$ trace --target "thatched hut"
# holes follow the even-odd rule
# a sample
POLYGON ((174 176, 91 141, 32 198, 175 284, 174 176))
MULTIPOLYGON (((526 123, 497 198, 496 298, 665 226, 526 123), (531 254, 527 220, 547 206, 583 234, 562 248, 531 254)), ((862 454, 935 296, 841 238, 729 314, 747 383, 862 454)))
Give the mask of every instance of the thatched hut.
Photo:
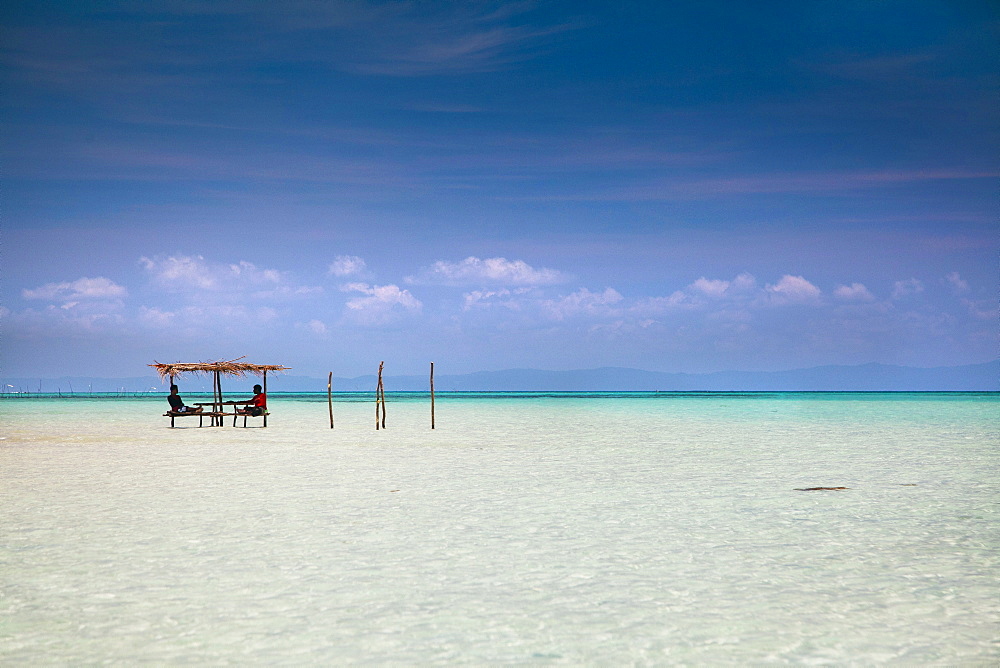
MULTIPOLYGON (((177 376, 188 374, 210 374, 213 378, 212 425, 221 426, 225 403, 223 399, 221 383, 221 376, 226 375, 241 378, 251 375, 262 377, 263 393, 267 394, 267 373, 285 371, 291 368, 280 365, 262 364, 255 364, 241 361, 245 357, 241 357, 233 360, 224 361, 186 363, 155 363, 148 365, 157 370, 161 380, 168 380, 172 386, 177 376)), ((267 415, 265 411, 263 425, 267 427, 267 415)), ((173 418, 170 425, 173 426, 173 418)))

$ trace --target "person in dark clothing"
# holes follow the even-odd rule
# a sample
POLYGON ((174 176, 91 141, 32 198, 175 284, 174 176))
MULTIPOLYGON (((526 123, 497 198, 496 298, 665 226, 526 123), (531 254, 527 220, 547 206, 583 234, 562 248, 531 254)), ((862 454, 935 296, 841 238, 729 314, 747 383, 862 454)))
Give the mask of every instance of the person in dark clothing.
POLYGON ((178 387, 175 383, 170 386, 170 394, 167 399, 170 405, 170 410, 177 413, 198 413, 202 411, 204 407, 190 407, 185 405, 178 392, 178 387))
POLYGON ((248 406, 239 413, 254 416, 262 416, 266 411, 266 395, 263 393, 261 385, 258 384, 253 386, 254 396, 251 400, 245 402, 248 406))

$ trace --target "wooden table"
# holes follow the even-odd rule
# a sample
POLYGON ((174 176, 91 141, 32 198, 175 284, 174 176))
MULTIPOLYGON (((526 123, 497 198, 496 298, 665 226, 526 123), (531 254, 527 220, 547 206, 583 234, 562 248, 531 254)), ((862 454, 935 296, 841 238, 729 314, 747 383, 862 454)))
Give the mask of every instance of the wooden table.
MULTIPOLYGON (((243 401, 227 401, 219 402, 199 403, 193 404, 197 406, 212 406, 212 411, 213 421, 218 420, 220 427, 222 424, 222 418, 231 414, 234 418, 233 425, 235 428, 237 417, 242 414, 245 418, 244 423, 246 427, 246 417, 252 417, 244 413, 240 413, 235 410, 236 406, 248 407, 252 400, 245 400, 243 401), (224 406, 234 406, 234 411, 231 413, 224 412, 224 406)), ((268 415, 266 408, 262 416, 264 419, 264 425, 266 428, 266 416, 268 415)))
POLYGON ((230 415, 234 415, 234 427, 235 425, 235 416, 239 414, 234 409, 234 413, 226 413, 224 407, 227 406, 233 406, 246 405, 247 401, 225 401, 221 402, 196 403, 193 405, 204 407, 209 406, 213 408, 211 414, 214 426, 222 426, 223 417, 230 415))

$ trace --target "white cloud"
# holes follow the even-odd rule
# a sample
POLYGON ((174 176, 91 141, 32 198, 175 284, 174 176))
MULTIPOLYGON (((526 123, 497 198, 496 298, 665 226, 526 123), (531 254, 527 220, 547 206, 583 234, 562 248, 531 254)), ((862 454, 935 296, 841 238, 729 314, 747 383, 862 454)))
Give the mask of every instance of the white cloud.
POLYGON ((727 304, 732 303, 744 303, 753 297, 757 289, 756 279, 749 273, 741 273, 731 280, 699 278, 682 290, 677 290, 665 297, 648 297, 636 301, 632 307, 633 312, 642 315, 656 315, 680 309, 708 308, 713 303, 727 304))
POLYGON ((744 293, 748 292, 756 288, 756 279, 750 273, 741 273, 733 279, 727 291, 729 294, 744 293))
POLYGON ((924 289, 922 282, 915 278, 895 282, 892 294, 892 299, 900 299, 909 296, 921 293, 924 289))
POLYGON ((364 283, 351 283, 341 287, 344 291, 359 292, 366 296, 349 299, 346 304, 349 315, 358 322, 365 324, 384 324, 398 319, 401 315, 419 313, 422 308, 423 304, 407 290, 402 290, 395 285, 370 286, 364 283))
POLYGON ((282 282, 282 273, 275 270, 269 269, 258 269, 254 264, 245 261, 241 261, 237 264, 232 264, 228 265, 228 270, 231 275, 238 278, 242 278, 254 284, 278 284, 282 282))
POLYGON ((159 283, 176 289, 191 288, 206 290, 213 290, 219 288, 218 272, 210 269, 202 256, 192 257, 188 256, 170 257, 163 259, 152 259, 144 256, 139 259, 140 265, 159 283))
POLYGON ((720 298, 726 296, 732 296, 750 291, 756 287, 756 279, 748 273, 741 273, 731 281, 716 279, 699 278, 688 287, 688 293, 695 293, 714 298, 720 298))
POLYGON ((486 290, 472 291, 463 295, 463 311, 468 311, 474 308, 486 308, 497 305, 516 310, 520 308, 520 303, 510 298, 514 295, 509 289, 501 289, 499 290, 486 290))
POLYGON ((712 297, 721 297, 729 287, 730 283, 724 280, 711 280, 701 277, 691 284, 691 288, 699 292, 712 297))
POLYGON ((860 301, 867 302, 874 301, 875 298, 867 288, 867 287, 860 283, 852 283, 850 286, 840 285, 835 288, 833 292, 834 296, 845 301, 860 301))
POLYGON ((412 309, 421 307, 421 303, 407 290, 401 290, 397 285, 370 286, 363 283, 352 283, 345 286, 345 290, 361 292, 369 296, 364 298, 357 298, 348 302, 349 307, 356 308, 358 304, 373 302, 388 304, 397 304, 412 309))
POLYGON ((784 275, 775 285, 766 285, 766 290, 770 297, 773 304, 803 304, 818 303, 821 295, 821 290, 801 276, 784 275))
POLYGON ((271 269, 261 269, 252 263, 243 260, 235 264, 209 263, 201 256, 171 256, 160 259, 140 258, 140 263, 156 282, 166 287, 177 289, 193 289, 213 291, 230 291, 249 288, 275 288, 285 283, 285 278, 282 272, 271 269))
POLYGON ((568 277, 556 270, 544 268, 536 269, 521 260, 510 260, 500 257, 483 259, 471 256, 460 262, 437 261, 417 278, 409 278, 409 282, 424 282, 450 285, 491 284, 521 286, 534 286, 551 285, 564 282, 568 277))
POLYGON ((328 270, 328 274, 332 276, 343 277, 362 274, 365 270, 367 266, 364 260, 358 256, 344 255, 338 255, 329 266, 328 270))
POLYGON ((953 272, 948 274, 945 279, 952 289, 955 294, 962 294, 968 292, 969 286, 967 282, 961 278, 958 272, 953 272))
POLYGON ((104 277, 88 278, 84 277, 72 282, 50 283, 35 289, 26 289, 22 291, 22 296, 26 299, 32 299, 45 300, 53 302, 62 302, 64 306, 73 306, 82 301, 119 300, 127 294, 125 288, 104 277))
POLYGON ((631 309, 637 315, 658 315, 683 310, 688 311, 723 312, 727 313, 742 312, 749 308, 757 308, 793 304, 821 304, 822 290, 801 276, 785 275, 776 283, 758 287, 756 278, 748 273, 741 273, 731 280, 700 278, 682 289, 663 297, 647 297, 635 301, 631 309))
POLYGON ((556 320, 563 320, 567 318, 581 315, 605 317, 616 313, 611 307, 624 299, 622 295, 610 287, 601 292, 597 293, 582 288, 571 294, 556 300, 546 300, 541 304, 550 317, 556 320))

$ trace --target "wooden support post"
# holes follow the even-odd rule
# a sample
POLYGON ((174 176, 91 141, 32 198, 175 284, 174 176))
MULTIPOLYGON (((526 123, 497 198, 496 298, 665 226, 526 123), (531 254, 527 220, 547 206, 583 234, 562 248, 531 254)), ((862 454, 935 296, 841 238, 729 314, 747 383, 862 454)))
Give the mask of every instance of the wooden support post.
MULTIPOLYGON (((221 371, 217 371, 216 374, 217 378, 218 398, 218 405, 216 409, 220 414, 224 412, 223 400, 224 401, 221 383, 221 371)), ((217 419, 218 426, 224 426, 224 418, 220 415, 217 419)))
POLYGON ((263 393, 265 396, 265 403, 263 417, 263 427, 266 428, 267 426, 267 422, 268 408, 266 403, 267 389, 267 371, 268 370, 264 369, 263 374, 263 393))
MULTIPOLYGON (((217 383, 217 376, 215 371, 211 372, 212 390, 212 404, 211 409, 212 413, 215 413, 217 409, 216 405, 218 392, 217 383)), ((213 416, 210 421, 210 426, 215 426, 216 422, 216 418, 213 416)))
MULTIPOLYGON (((213 374, 212 383, 212 413, 222 413, 222 375, 217 371, 213 374)), ((222 426, 222 418, 218 416, 213 416, 211 421, 213 427, 222 426)))
POLYGON ((434 381, 434 362, 430 362, 430 394, 431 416, 431 430, 435 429, 435 404, 434 381))
MULTIPOLYGON (((222 413, 224 408, 222 404, 223 402, 223 397, 221 385, 221 372, 217 370, 215 373, 215 381, 217 389, 217 405, 213 407, 213 412, 217 412, 222 413)), ((221 415, 213 419, 213 422, 217 424, 217 426, 223 426, 223 418, 221 415)))
POLYGON ((332 401, 332 370, 328 376, 328 401, 330 424, 330 428, 334 430, 334 415, 332 401))

